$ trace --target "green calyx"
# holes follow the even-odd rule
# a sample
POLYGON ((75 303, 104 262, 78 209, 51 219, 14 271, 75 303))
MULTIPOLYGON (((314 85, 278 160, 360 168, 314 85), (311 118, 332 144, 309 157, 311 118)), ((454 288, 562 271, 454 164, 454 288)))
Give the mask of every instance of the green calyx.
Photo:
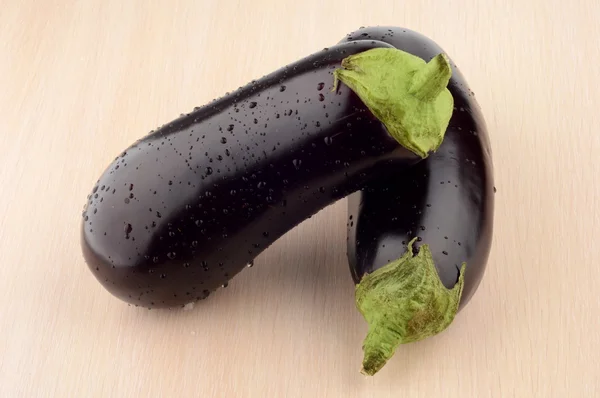
POLYGON ((430 152, 435 152, 442 142, 453 111, 454 101, 451 93, 447 88, 452 72, 447 56, 441 53, 427 63, 420 58, 406 52, 393 48, 376 48, 344 58, 339 69, 334 70, 334 91, 340 81, 353 90, 369 109, 386 127, 390 135, 406 148, 421 157, 426 158, 430 152))
POLYGON ((440 280, 428 245, 422 245, 418 253, 413 256, 412 247, 416 237, 408 245, 407 251, 402 257, 371 273, 365 275, 356 287, 355 293, 357 307, 369 325, 368 333, 363 344, 364 355, 362 373, 368 375, 373 375, 382 368, 392 356, 399 345, 421 340, 439 333, 446 329, 452 322, 457 312, 463 288, 466 264, 462 263, 457 284, 451 289, 447 289, 440 280))

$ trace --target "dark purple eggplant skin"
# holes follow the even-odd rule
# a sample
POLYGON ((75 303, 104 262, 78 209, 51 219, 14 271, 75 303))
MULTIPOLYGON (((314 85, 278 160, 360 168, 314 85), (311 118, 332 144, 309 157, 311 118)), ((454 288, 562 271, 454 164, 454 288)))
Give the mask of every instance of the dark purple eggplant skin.
POLYGON ((227 285, 228 281, 281 236, 325 207, 359 189, 371 178, 391 166, 403 170, 421 159, 398 144, 355 94, 343 84, 333 93, 333 72, 345 57, 374 48, 391 46, 374 40, 341 44, 325 49, 274 72, 165 125, 134 143, 109 165, 95 185, 84 208, 81 236, 82 251, 89 268, 104 287, 115 296, 129 303, 150 308, 176 307, 205 298, 218 287, 227 285))
MULTIPOLYGON (((463 75, 451 60, 453 74, 448 87, 454 98, 455 108, 443 142, 436 152, 409 169, 390 167, 388 171, 348 197, 348 233, 347 254, 353 280, 357 284, 366 273, 371 273, 403 255, 410 240, 417 237, 413 250, 417 251, 422 244, 429 245, 441 281, 448 288, 452 288, 458 281, 460 265, 466 261, 465 280, 459 310, 467 304, 477 289, 484 274, 491 249, 494 217, 494 189, 492 154, 486 124, 481 110, 463 75)), ((419 33, 398 27, 369 27, 360 29, 348 35, 342 42, 369 39, 382 41, 428 61, 444 50, 430 39, 419 33)))

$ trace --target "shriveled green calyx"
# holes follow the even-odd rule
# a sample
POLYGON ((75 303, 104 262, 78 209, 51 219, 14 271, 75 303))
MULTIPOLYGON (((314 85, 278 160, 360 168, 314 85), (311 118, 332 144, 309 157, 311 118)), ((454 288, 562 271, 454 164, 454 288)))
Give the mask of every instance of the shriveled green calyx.
POLYGON ((441 145, 453 111, 454 100, 447 86, 452 74, 451 66, 446 54, 439 54, 427 63, 422 59, 404 51, 393 48, 376 48, 344 58, 339 69, 334 70, 334 91, 340 81, 354 91, 370 110, 386 127, 390 135, 406 148, 421 157, 426 158, 430 152, 435 152, 441 145))
POLYGON ((412 246, 415 239, 408 243, 408 250, 403 256, 370 274, 366 274, 357 286, 355 291, 357 307, 369 325, 368 333, 363 343, 364 356, 362 374, 373 375, 382 368, 392 356, 399 345, 421 340, 439 333, 446 329, 452 322, 457 312, 463 289, 465 262, 461 266, 458 281, 452 289, 448 289, 442 284, 435 267, 429 245, 422 245, 418 253, 413 256, 412 246))

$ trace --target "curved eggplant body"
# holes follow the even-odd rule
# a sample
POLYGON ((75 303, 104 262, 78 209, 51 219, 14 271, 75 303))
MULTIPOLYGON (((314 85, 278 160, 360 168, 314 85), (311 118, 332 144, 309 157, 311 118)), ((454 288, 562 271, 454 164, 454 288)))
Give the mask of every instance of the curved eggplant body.
POLYGON ((362 187, 368 180, 393 164, 396 170, 418 162, 418 157, 398 144, 355 94, 344 84, 333 91, 333 72, 345 57, 374 48, 391 46, 380 42, 361 41, 342 44, 319 52, 251 83, 152 132, 128 148, 108 166, 95 185, 84 210, 81 237, 85 260, 97 279, 114 295, 132 304, 148 307, 173 307, 204 298, 213 290, 225 284, 273 242, 298 224, 328 205, 362 187))
MULTIPOLYGON (((486 126, 481 110, 465 79, 452 61, 453 73, 448 88, 454 97, 455 108, 443 142, 438 151, 409 169, 391 167, 386 174, 372 181, 348 198, 348 258, 353 279, 357 284, 365 274, 370 273, 401 257, 406 252, 409 241, 417 236, 415 247, 428 244, 441 281, 449 290, 457 283, 462 262, 466 263, 464 286, 459 308, 463 308, 475 292, 484 274, 492 242, 494 204, 493 166, 490 145, 486 126)), ((427 61, 443 51, 436 43, 416 32, 395 27, 360 28, 341 42, 368 39, 383 41, 427 61)))

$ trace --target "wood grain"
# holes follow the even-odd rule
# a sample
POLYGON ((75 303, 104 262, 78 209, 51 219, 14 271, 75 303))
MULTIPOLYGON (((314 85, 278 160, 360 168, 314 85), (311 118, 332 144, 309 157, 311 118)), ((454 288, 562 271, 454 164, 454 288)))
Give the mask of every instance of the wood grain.
POLYGON ((0 390, 1 397, 200 397, 600 397, 598 265, 600 254, 600 115, 600 45, 600 3, 594 0, 559 1, 550 0, 362 1, 203 0, 199 1, 1 0, 0 5, 0 390), (254 268, 245 271, 224 289, 190 311, 150 311, 127 306, 103 291, 81 259, 78 234, 81 207, 99 173, 117 153, 151 129, 257 77, 333 43, 361 25, 407 26, 431 37, 446 49, 467 77, 485 113, 491 133, 498 191, 494 245, 485 279, 473 299, 448 330, 431 339, 401 347, 392 361, 373 379, 360 376, 361 344, 367 326, 353 305, 353 288, 345 257, 345 200, 331 206, 289 233, 259 257, 254 268))

